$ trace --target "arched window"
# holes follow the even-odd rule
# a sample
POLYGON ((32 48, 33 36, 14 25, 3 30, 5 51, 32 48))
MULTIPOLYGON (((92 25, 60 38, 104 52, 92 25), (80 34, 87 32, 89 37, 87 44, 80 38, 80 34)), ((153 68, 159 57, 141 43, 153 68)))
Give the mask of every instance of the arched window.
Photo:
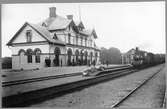
POLYGON ((70 47, 67 52, 68 58, 68 65, 71 65, 72 64, 71 60, 72 54, 72 49, 70 47))
POLYGON ((81 59, 81 63, 80 63, 82 66, 83 62, 83 57, 84 53, 83 52, 83 48, 80 52, 81 59))
POLYGON ((87 60, 88 52, 86 50, 84 53, 85 59, 84 64, 87 65, 87 60))
POLYGON ((35 57, 35 61, 36 63, 40 63, 40 58, 41 50, 38 48, 37 47, 34 51, 35 57))
POLYGON ((20 49, 18 53, 19 57, 19 64, 24 64, 24 59, 25 53, 26 53, 24 49, 20 49))
POLYGON ((25 50, 21 49, 20 49, 18 53, 18 55, 24 54, 25 56, 25 50))
POLYGON ((32 63, 32 56, 33 52, 32 49, 27 49, 27 61, 28 63, 32 63))
POLYGON ((77 49, 75 52, 76 57, 76 61, 77 65, 79 61, 78 56, 79 58, 79 51, 77 49))

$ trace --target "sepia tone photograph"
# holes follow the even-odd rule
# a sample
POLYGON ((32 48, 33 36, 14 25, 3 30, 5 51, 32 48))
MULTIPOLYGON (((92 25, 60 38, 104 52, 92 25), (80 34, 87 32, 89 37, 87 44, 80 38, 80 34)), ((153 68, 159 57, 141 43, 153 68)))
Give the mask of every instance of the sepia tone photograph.
POLYGON ((166 54, 165 27, 165 1, 158 1, 154 2, 127 2, 75 3, 40 3, 8 4, 1 4, 1 24, 2 54, 1 63, 2 94, 2 107, 7 108, 15 108, 19 107, 38 108, 75 109, 108 108, 166 108, 166 81, 165 58, 166 54))

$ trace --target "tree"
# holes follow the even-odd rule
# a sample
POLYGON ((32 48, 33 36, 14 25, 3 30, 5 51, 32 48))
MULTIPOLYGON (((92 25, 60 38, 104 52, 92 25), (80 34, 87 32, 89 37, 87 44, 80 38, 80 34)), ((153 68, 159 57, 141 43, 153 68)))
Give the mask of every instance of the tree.
POLYGON ((107 56, 108 55, 107 50, 106 48, 102 47, 101 49, 100 56, 100 60, 102 64, 106 64, 107 56))
POLYGON ((106 64, 108 61, 108 64, 121 64, 121 53, 119 49, 112 47, 108 49, 107 49, 103 47, 102 46, 101 51, 100 59, 103 64, 106 64))
POLYGON ((108 53, 109 57, 108 58, 110 59, 109 63, 112 64, 121 64, 121 53, 119 49, 117 48, 112 47, 108 49, 108 53))
POLYGON ((6 57, 2 58, 2 67, 1 65, 2 69, 11 69, 12 67, 12 58, 10 57, 6 57))

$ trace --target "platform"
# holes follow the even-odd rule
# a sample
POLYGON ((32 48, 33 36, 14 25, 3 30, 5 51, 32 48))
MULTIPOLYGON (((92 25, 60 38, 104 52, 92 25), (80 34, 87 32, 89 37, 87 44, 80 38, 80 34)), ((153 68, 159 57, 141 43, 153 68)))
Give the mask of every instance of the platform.
MULTIPOLYGON (((18 80, 28 79, 41 77, 52 76, 67 74, 81 72, 86 69, 91 68, 87 66, 74 66, 72 67, 53 67, 45 68, 38 70, 31 70, 15 72, 10 72, 4 71, 2 74, 4 75, 5 73, 6 77, 2 77, 3 82, 18 80)), ((78 76, 67 77, 63 78, 54 79, 42 81, 29 83, 23 84, 4 87, 2 89, 2 96, 8 96, 17 94, 26 92, 33 91, 40 89, 47 88, 47 87, 51 87, 63 84, 77 81, 89 78, 91 77, 82 77, 82 75, 78 75, 78 76)), ((114 67, 119 65, 110 65, 111 68, 112 66, 114 67)), ((96 67, 98 67, 97 65, 96 67)))

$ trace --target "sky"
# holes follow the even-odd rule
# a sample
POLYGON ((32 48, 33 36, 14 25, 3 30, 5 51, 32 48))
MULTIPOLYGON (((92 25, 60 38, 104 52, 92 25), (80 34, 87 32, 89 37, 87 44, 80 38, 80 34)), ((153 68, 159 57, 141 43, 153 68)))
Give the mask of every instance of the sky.
POLYGON ((40 22, 49 17, 49 7, 56 7, 56 13, 61 16, 66 17, 66 15, 72 14, 75 21, 79 21, 80 17, 86 28, 90 29, 94 28, 99 38, 96 41, 96 45, 99 47, 103 47, 107 48, 114 47, 118 48, 123 54, 132 48, 138 47, 143 50, 154 53, 165 53, 165 2, 161 1, 162 2, 124 2, 102 3, 46 3, 36 4, 38 3, 30 4, 3 4, 1 12, 2 16, 1 17, 2 23, 1 28, 2 26, 2 57, 13 55, 9 47, 5 45, 14 35, 21 27, 25 22, 29 22, 35 24, 40 22))

